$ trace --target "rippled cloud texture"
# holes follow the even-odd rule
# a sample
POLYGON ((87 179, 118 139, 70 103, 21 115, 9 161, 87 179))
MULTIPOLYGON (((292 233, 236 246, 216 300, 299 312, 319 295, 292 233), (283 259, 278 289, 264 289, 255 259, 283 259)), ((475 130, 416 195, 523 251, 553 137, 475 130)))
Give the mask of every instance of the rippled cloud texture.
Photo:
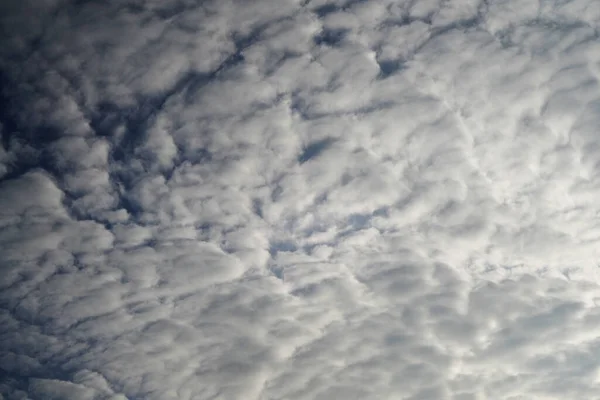
POLYGON ((250 1, 132 0, 109 2, 56 0, 7 0, 0 4, 0 399, 225 400, 437 400, 600 399, 600 289, 597 271, 600 253, 600 40, 600 2, 589 0, 250 1))

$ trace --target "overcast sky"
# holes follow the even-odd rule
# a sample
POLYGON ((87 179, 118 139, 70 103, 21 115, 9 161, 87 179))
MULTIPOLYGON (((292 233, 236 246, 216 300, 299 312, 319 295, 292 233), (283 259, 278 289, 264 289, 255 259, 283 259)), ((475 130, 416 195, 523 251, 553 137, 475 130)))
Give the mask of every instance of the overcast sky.
POLYGON ((0 11, 0 400, 600 400, 600 95, 600 2, 592 0, 131 0, 104 2, 75 0, 3 0, 0 11))

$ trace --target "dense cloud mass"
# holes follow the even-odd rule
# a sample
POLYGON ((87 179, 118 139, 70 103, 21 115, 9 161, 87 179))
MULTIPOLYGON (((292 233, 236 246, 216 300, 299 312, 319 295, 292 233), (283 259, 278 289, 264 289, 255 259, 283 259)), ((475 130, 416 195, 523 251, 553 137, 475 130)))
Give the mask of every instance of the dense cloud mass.
POLYGON ((0 400, 148 400, 439 400, 600 399, 600 203, 600 40, 600 3, 592 0, 132 0, 105 2, 64 0, 6 0, 0 6, 0 400))

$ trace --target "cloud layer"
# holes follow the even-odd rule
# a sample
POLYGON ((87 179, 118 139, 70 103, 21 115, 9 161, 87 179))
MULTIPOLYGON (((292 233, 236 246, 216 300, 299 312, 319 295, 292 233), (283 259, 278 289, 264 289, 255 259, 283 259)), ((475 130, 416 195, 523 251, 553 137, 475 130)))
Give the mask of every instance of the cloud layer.
POLYGON ((0 222, 0 399, 296 400, 371 399, 438 400, 597 399, 600 392, 600 288, 597 274, 600 244, 600 142, 595 131, 600 122, 598 26, 600 7, 590 0, 430 1, 126 1, 111 5, 69 0, 9 1, 0 6, 0 222))

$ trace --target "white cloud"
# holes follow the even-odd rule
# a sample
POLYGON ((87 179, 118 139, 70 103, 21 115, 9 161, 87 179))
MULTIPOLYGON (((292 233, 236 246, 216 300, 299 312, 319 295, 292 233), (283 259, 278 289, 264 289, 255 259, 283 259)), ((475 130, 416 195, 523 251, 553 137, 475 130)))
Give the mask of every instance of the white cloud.
POLYGON ((437 399, 593 399, 600 389, 598 285, 598 139, 598 6, 589 0, 524 2, 432 1, 232 1, 128 1, 115 6, 65 2, 10 2, 0 7, 0 27, 7 37, 0 49, 0 397, 10 399, 437 399))

